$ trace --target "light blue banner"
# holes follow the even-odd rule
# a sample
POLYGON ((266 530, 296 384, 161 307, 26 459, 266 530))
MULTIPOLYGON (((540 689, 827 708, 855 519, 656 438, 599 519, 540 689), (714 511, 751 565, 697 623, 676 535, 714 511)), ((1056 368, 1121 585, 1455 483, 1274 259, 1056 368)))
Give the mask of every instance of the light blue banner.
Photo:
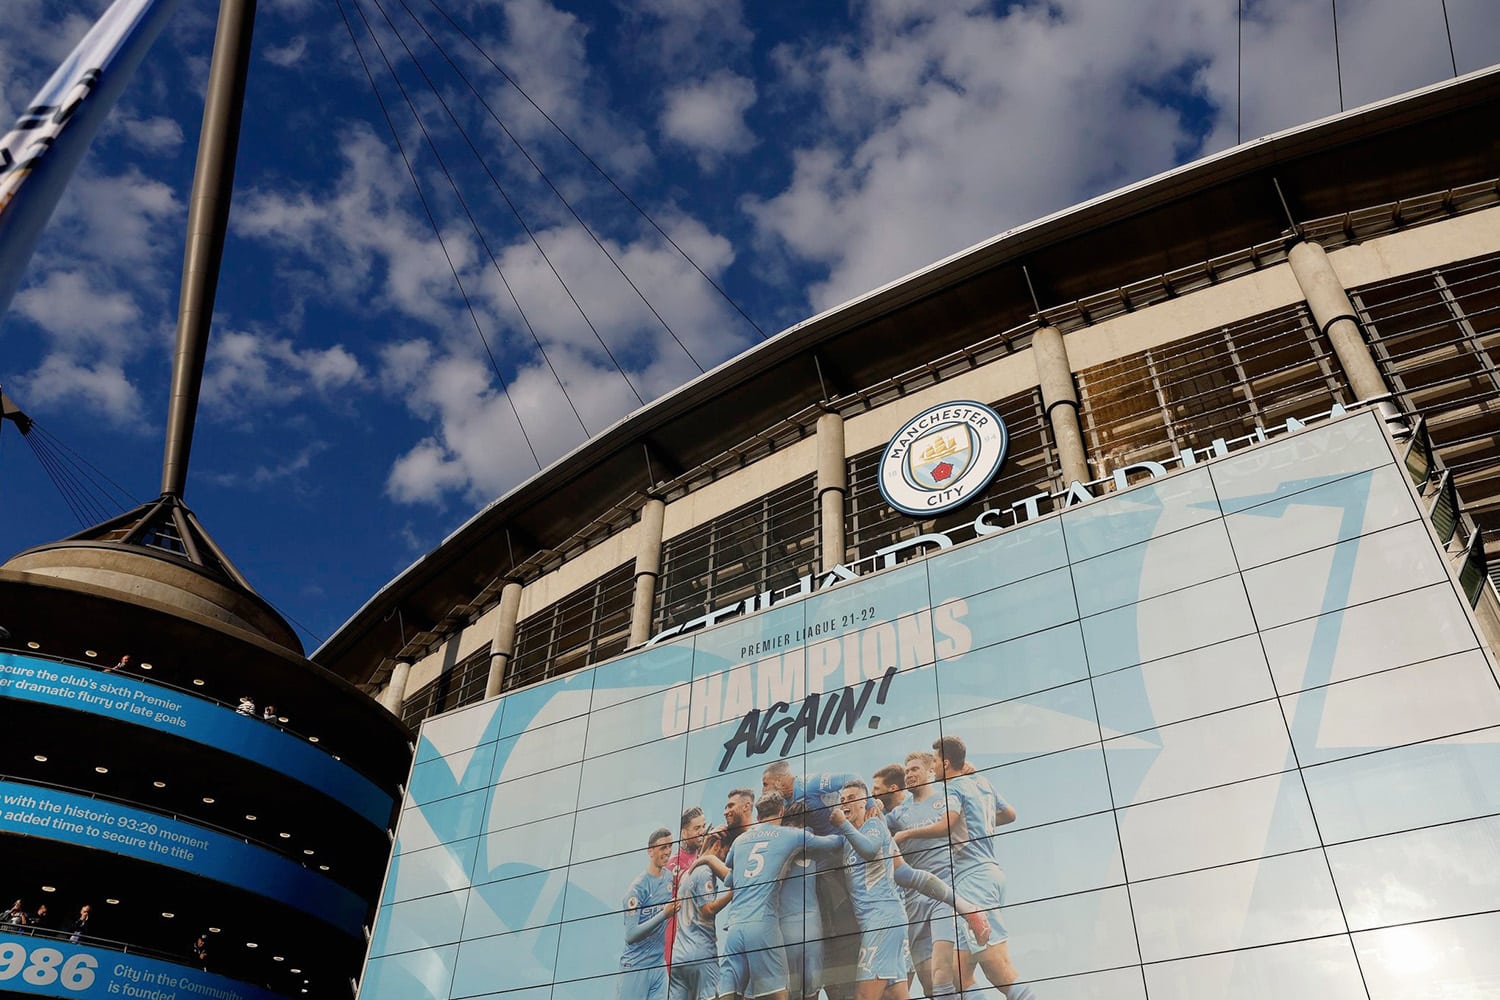
POLYGON ((394 800, 370 780, 321 749, 256 718, 245 717, 215 703, 151 684, 141 679, 53 661, 6 653, 0 655, 0 696, 87 712, 168 733, 247 759, 300 782, 341 803, 381 830, 388 829, 394 800))
POLYGON ((96 998, 141 997, 153 1000, 179 1000, 190 997, 212 997, 218 1000, 279 1000, 278 994, 228 978, 164 961, 61 940, 0 932, 0 990, 21 995, 89 1000, 96 998))
POLYGON ((237 886, 302 910, 351 935, 361 935, 365 904, 356 894, 328 878, 267 849, 170 817, 66 792, 16 782, 0 781, 0 832, 27 835, 125 855, 237 886))

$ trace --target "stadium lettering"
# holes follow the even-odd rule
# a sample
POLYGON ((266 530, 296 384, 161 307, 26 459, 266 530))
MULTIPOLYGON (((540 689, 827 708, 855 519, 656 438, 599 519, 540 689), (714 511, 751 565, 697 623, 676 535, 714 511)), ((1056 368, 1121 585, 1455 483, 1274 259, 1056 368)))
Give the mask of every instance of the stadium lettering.
MULTIPOLYGON (((877 705, 885 703, 893 680, 899 671, 893 666, 886 670, 879 681, 867 680, 856 688, 851 686, 826 695, 815 693, 804 699, 794 716, 786 701, 777 702, 767 710, 753 709, 745 713, 734 735, 724 745, 724 754, 718 767, 720 773, 727 769, 737 750, 744 746, 746 759, 771 750, 778 737, 783 739, 778 757, 788 755, 799 734, 809 745, 819 736, 835 732, 852 733, 868 707, 872 696, 877 705)), ((871 715, 867 723, 869 729, 878 729, 881 716, 871 715)))
POLYGON ((1021 524, 1163 476, 1176 469, 1184 469, 1263 442, 1276 433, 1300 431, 1310 423, 1343 416, 1349 409, 1336 403, 1328 412, 1304 419, 1288 418, 1283 425, 1269 431, 1257 425, 1251 432, 1237 439, 1216 439, 1206 448, 1185 447, 1176 455, 1160 461, 1143 461, 1118 467, 1105 476, 1088 482, 1073 481, 1066 489, 1054 493, 1040 492, 1010 504, 1007 508, 985 508, 970 524, 945 532, 927 532, 878 550, 873 555, 849 564, 835 566, 825 573, 804 575, 795 584, 778 590, 768 590, 658 633, 645 642, 645 647, 737 617, 766 609, 779 602, 837 586, 871 572, 887 569, 929 550, 951 548, 965 531, 976 538, 1008 530, 1021 524))
POLYGON ((779 704, 791 705, 819 695, 825 703, 842 689, 856 689, 868 682, 879 682, 892 671, 914 670, 932 663, 934 658, 951 659, 971 650, 974 636, 964 621, 969 609, 966 600, 957 599, 889 621, 876 622, 863 629, 829 637, 778 653, 771 653, 670 689, 663 693, 661 735, 665 738, 722 724, 757 710, 765 714, 779 704))

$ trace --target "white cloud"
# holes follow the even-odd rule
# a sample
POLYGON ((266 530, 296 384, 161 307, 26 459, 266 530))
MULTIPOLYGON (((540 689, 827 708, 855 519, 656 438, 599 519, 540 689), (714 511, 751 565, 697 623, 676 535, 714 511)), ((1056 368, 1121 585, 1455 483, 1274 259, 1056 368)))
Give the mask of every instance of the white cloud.
MULTIPOLYGON (((783 249, 797 262, 823 269, 809 293, 811 309, 829 307, 998 232, 1231 144, 1237 135, 1236 106, 1243 104, 1245 139, 1339 111, 1331 8, 1319 0, 1261 0, 1244 6, 1242 94, 1237 93, 1237 7, 1221 0, 1146 0, 1128 4, 1105 0, 1026 0, 994 10, 988 3, 932 4, 892 0, 866 7, 856 34, 824 43, 782 46, 772 57, 781 77, 769 99, 811 98, 815 103, 801 141, 792 146, 793 174, 778 193, 744 199, 768 251, 783 249)), ((1370 0, 1338 9, 1346 108, 1451 75, 1439 0, 1370 0)), ((1497 30, 1500 7, 1482 14, 1464 0, 1454 14, 1473 30, 1497 30)))
POLYGON ((664 72, 675 75, 684 72, 695 74, 708 67, 721 66, 735 57, 747 53, 754 38, 754 33, 745 22, 742 4, 737 0, 633 0, 621 6, 625 15, 644 25, 641 52, 664 72))
MULTIPOLYGON (((583 440, 579 416, 591 432, 600 430, 639 404, 600 342, 601 338, 647 400, 676 386, 699 371, 585 232, 575 225, 541 227, 536 234, 552 265, 523 237, 492 245, 502 271, 547 353, 543 359, 497 273, 471 232, 444 229, 444 240, 510 392, 505 396, 439 246, 414 204, 406 179, 389 171, 389 155, 368 130, 354 130, 343 140, 344 169, 328 191, 260 190, 243 199, 237 230, 277 249, 278 260, 320 277, 326 296, 379 324, 395 314, 402 338, 382 347, 379 384, 432 430, 395 461, 387 490, 399 502, 440 502, 455 493, 475 501, 487 500, 537 468, 517 427, 515 411, 544 464, 583 440), (552 272, 556 267, 594 326, 592 331, 552 272), (580 413, 575 417, 552 369, 580 413)), ((601 237, 606 247, 675 333, 707 368, 746 344, 714 290, 655 233, 643 227, 623 238, 601 237)), ((735 259, 731 242, 694 219, 662 208, 663 224, 708 273, 721 274, 735 259)), ((231 369, 257 386, 277 384, 250 363, 258 353, 231 369)))
POLYGON ((55 353, 48 356, 39 368, 20 379, 28 407, 34 412, 42 407, 74 406, 103 415, 116 423, 117 427, 142 431, 146 425, 139 392, 118 363, 103 361, 92 364, 79 361, 65 354, 55 353))
POLYGON ((113 119, 113 128, 117 128, 135 147, 155 155, 174 154, 184 141, 184 134, 180 125, 173 119, 157 116, 142 119, 118 114, 113 119))
POLYGON ((95 287, 86 271, 53 270, 18 293, 12 307, 52 335, 56 344, 80 349, 107 345, 139 321, 142 312, 132 295, 120 289, 95 287))
POLYGON ((240 413, 249 408, 291 402, 312 393, 328 398, 358 390, 369 383, 361 363, 341 344, 326 348, 299 348, 290 340, 258 333, 218 330, 211 339, 202 388, 203 405, 221 414, 240 413))
POLYGON ((745 114, 757 99, 754 81, 727 71, 720 71, 705 79, 668 90, 660 126, 666 136, 697 154, 700 165, 706 170, 710 169, 725 155, 745 152, 755 144, 755 138, 745 121, 745 114))
POLYGON ((284 45, 271 47, 265 50, 264 55, 267 61, 280 68, 291 68, 301 63, 307 52, 308 44, 306 37, 302 35, 296 35, 284 45))
POLYGON ((329 449, 329 443, 322 441, 311 441, 285 460, 272 464, 258 463, 250 471, 214 472, 210 471, 202 473, 205 479, 222 488, 245 490, 257 490, 284 486, 289 480, 299 492, 315 492, 315 487, 310 488, 305 475, 312 467, 313 459, 329 449))

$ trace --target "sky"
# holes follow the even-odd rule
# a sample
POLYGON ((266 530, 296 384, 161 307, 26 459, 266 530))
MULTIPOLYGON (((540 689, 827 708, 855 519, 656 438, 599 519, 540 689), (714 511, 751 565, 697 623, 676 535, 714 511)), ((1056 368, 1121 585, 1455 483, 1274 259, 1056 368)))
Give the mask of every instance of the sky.
MULTIPOLYGON (((185 500, 258 591, 295 624, 310 652, 371 595, 480 508, 640 406, 794 323, 1012 227, 1244 141, 1488 65, 1500 51, 1500 7, 1491 0, 1343 0, 1335 26, 1330 0, 871 0, 861 3, 745 3, 733 0, 260 0, 233 205, 185 500)), ((140 502, 158 494, 186 215, 216 4, 184 0, 66 190, 0 330, 0 385, 50 436, 140 502)), ((0 119, 9 125, 105 5, 107 0, 5 0, 0 5, 0 119)), ((0 426, 0 559, 81 529, 33 451, 8 424, 0 426)))

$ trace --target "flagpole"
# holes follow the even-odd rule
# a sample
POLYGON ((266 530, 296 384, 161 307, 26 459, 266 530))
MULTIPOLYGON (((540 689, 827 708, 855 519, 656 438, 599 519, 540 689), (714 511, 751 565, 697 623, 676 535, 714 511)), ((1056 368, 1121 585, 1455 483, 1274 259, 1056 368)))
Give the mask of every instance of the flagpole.
POLYGON ((184 490, 224 242, 227 228, 257 0, 222 0, 220 8, 190 203, 161 488, 163 494, 181 498, 184 490))

